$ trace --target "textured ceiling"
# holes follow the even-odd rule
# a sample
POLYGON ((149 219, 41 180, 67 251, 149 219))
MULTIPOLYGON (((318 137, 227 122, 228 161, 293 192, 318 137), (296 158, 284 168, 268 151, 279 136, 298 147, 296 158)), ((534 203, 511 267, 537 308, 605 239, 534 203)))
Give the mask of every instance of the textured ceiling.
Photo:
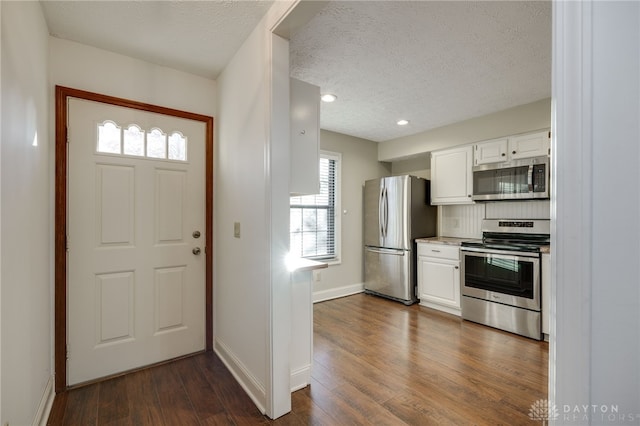
POLYGON ((291 37, 290 67, 292 77, 321 86, 321 91, 337 94, 337 102, 321 105, 321 128, 376 141, 385 141, 535 101, 551 95, 551 3, 547 1, 512 1, 469 2, 455 1, 332 1, 306 25, 291 37), (401 118, 410 120, 410 124, 401 128, 394 123, 401 118))
POLYGON ((205 77, 215 79, 226 65, 272 4, 274 0, 212 1, 56 1, 42 0, 44 14, 51 35, 137 58, 149 62, 181 70, 205 77))
MULTIPOLYGON (((502 1, 488 2, 466 1, 331 1, 308 23, 291 36, 291 76, 320 86, 322 91, 335 93, 339 98, 335 103, 321 105, 321 128, 377 141, 388 140, 549 97, 551 90, 551 5, 549 1, 502 1), (394 123, 401 117, 410 120, 409 126, 399 127, 394 123)), ((271 5, 274 0, 192 1, 55 1, 41 0, 51 35, 215 79, 271 5)))

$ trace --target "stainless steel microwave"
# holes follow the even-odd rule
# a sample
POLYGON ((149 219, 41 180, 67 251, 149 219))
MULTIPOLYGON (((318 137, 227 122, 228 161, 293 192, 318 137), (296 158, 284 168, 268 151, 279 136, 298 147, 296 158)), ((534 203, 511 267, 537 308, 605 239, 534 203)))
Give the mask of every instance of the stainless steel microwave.
POLYGON ((482 165, 473 167, 473 192, 472 199, 477 201, 500 200, 512 200, 545 199, 549 198, 549 186, 550 166, 549 157, 545 156, 536 157, 482 165))

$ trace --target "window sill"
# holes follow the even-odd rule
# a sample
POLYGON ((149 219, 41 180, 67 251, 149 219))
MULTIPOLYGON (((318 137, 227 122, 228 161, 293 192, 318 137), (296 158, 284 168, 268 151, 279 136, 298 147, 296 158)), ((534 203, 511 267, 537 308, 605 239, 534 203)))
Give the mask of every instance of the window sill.
POLYGON ((320 261, 325 263, 329 266, 336 266, 342 264, 341 259, 328 259, 320 261))

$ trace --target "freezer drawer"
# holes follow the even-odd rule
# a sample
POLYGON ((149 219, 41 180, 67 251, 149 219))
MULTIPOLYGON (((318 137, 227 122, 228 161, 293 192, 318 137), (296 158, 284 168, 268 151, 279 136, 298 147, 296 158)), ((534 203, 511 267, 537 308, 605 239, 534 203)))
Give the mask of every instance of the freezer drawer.
POLYGON ((413 258, 412 251, 408 250, 399 250, 371 247, 365 247, 365 257, 364 261, 365 271, 365 280, 364 287, 366 292, 401 301, 406 304, 411 304, 416 302, 415 288, 415 275, 412 258, 413 258))

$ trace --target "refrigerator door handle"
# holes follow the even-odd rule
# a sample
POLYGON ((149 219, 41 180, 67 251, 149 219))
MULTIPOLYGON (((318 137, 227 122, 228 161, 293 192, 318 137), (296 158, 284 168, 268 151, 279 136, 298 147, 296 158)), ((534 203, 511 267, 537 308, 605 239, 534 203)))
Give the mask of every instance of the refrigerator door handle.
POLYGON ((384 198, 383 203, 384 215, 383 213, 384 221, 384 230, 383 234, 384 238, 387 238, 388 228, 388 217, 389 213, 388 208, 388 191, 386 187, 384 189, 384 198))
POLYGON ((405 254, 405 250, 387 249, 382 248, 378 248, 366 247, 366 250, 375 253, 383 254, 387 254, 399 256, 404 256, 405 254))
POLYGON ((383 239, 384 237, 384 225, 383 210, 384 188, 385 187, 381 187, 380 189, 378 207, 378 218, 380 235, 383 239))

